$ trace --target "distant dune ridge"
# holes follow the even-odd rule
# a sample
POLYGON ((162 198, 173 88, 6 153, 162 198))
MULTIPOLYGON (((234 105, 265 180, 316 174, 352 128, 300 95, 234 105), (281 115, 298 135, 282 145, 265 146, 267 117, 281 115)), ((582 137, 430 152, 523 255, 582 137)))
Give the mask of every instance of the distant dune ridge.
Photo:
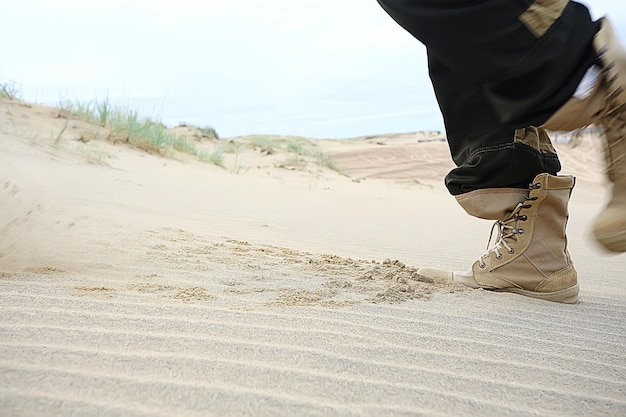
POLYGON ((561 305, 518 296, 430 283, 415 272, 420 265, 464 269, 483 253, 491 223, 468 217, 443 187, 443 178, 452 166, 442 132, 425 132, 336 140, 261 135, 221 139, 210 129, 183 125, 173 129, 141 122, 97 121, 75 112, 4 99, 0 105, 0 416, 361 416, 472 415, 561 416, 626 415, 626 256, 605 256, 589 237, 589 224, 606 199, 599 136, 590 131, 556 144, 566 173, 578 175, 570 209, 569 248, 580 276, 581 302, 577 305, 561 305), (141 137, 141 129, 160 136, 141 137))

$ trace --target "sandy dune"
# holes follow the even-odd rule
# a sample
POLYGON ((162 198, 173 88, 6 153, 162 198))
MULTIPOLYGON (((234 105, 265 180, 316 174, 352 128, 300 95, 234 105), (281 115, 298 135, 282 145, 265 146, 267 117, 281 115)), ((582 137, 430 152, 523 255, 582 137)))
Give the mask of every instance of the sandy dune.
POLYGON ((443 188, 442 178, 451 165, 441 135, 428 133, 319 142, 343 174, 308 163, 288 164, 277 162, 290 156, 249 150, 237 156, 244 173, 182 158, 170 159, 96 139, 86 144, 73 139, 92 126, 76 121, 59 137, 64 121, 54 109, 11 102, 0 103, 0 416, 371 416, 460 415, 571 416, 626 415, 626 256, 605 256, 589 238, 589 223, 605 199, 596 138, 584 137, 572 144, 559 144, 565 172, 578 174, 579 181, 572 200, 569 233, 572 256, 579 272, 582 299, 579 305, 561 305, 517 296, 421 282, 414 269, 425 265, 464 269, 482 255, 491 223, 467 217, 443 188))

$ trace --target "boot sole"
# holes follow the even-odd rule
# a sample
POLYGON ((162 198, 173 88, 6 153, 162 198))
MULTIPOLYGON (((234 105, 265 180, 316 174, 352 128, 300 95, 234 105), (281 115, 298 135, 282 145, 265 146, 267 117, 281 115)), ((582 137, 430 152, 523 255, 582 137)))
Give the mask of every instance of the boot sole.
POLYGON ((538 292, 514 288, 510 288, 492 289, 496 292, 508 292, 542 300, 562 303, 571 304, 577 304, 579 300, 579 285, 577 284, 565 289, 553 292, 538 292))

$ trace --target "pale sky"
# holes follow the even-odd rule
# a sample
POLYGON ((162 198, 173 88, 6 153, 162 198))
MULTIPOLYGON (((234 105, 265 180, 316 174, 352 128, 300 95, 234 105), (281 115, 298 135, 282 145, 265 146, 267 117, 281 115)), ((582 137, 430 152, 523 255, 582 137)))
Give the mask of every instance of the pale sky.
MULTIPOLYGON (((443 130, 443 124, 428 77, 424 47, 393 22, 374 0, 174 0, 109 0, 102 2, 83 0, 5 0, 0 7, 3 16, 0 32, 3 51, 0 63, 0 82, 16 82, 26 100, 55 105, 65 99, 87 102, 96 99, 106 99, 173 125, 183 122, 214 127, 222 137, 249 134, 292 134, 322 138, 337 138, 363 135, 424 130, 443 130)), ((622 39, 626 39, 626 2, 614 0, 588 0, 595 18, 608 13, 612 18, 622 39)))

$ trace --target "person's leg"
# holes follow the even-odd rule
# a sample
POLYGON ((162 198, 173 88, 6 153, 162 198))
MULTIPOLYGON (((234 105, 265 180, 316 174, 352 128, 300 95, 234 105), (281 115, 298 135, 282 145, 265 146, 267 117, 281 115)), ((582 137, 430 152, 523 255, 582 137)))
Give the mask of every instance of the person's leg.
POLYGON ((595 123, 605 128, 607 172, 612 185, 612 196, 606 208, 595 221, 594 233, 599 243, 611 251, 626 253, 626 55, 605 19, 593 23, 585 6, 567 0, 378 0, 384 9, 402 26, 428 47, 430 74, 444 119, 452 157, 458 167, 447 176, 446 185, 454 196, 485 188, 521 187, 539 172, 556 173, 561 168, 546 133, 541 130, 524 140, 524 129, 534 126, 555 130, 569 130, 595 123), (603 73, 593 103, 573 96, 589 69, 597 66, 603 73), (572 111, 580 113, 572 117, 572 111))
POLYGON ((537 148, 534 142, 525 142, 516 131, 531 126, 537 126, 544 122, 571 97, 586 71, 597 59, 591 44, 599 26, 592 22, 587 9, 582 5, 564 0, 481 0, 378 0, 382 7, 406 30, 427 46, 430 76, 445 123, 447 138, 453 159, 458 167, 446 177, 446 185, 453 196, 479 189, 494 187, 526 187, 539 172, 555 174, 561 169, 556 153, 543 144, 548 137, 544 132, 541 136, 542 144, 537 148))
MULTIPOLYGON (((479 259, 468 272, 461 273, 431 268, 420 268, 419 273, 437 282, 456 282, 473 287, 513 292, 528 296, 556 302, 575 303, 578 299, 577 275, 568 253, 565 231, 568 216, 567 203, 574 184, 574 178, 566 176, 558 177, 545 173, 537 176, 532 182, 528 194, 513 188, 480 189, 457 195, 457 200, 469 214, 482 218, 497 220, 499 235, 495 246, 479 259)), ((594 47, 599 58, 597 66, 590 68, 585 78, 591 80, 587 89, 577 89, 575 95, 547 120, 542 127, 555 130, 572 130, 596 123, 604 127, 608 177, 613 184, 611 201, 595 221, 594 232, 598 241, 608 249, 617 252, 626 252, 626 53, 616 39, 608 22, 604 18, 601 22, 602 28, 594 38, 594 47)), ((529 128, 524 130, 527 137, 534 131, 541 137, 542 129, 529 128)))
POLYGON ((561 168, 558 157, 546 133, 536 131, 526 134, 526 130, 513 123, 502 123, 484 94, 481 86, 459 76, 429 52, 429 70, 446 127, 447 140, 453 160, 457 166, 446 176, 446 185, 451 194, 456 196, 479 189, 502 187, 526 188, 535 176, 545 172, 555 175, 561 168))

